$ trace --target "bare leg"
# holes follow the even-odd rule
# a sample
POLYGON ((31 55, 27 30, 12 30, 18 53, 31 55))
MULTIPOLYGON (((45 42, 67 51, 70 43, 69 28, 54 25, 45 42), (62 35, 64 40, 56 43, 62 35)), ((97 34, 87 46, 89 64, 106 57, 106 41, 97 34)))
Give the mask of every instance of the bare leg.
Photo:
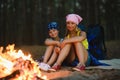
POLYGON ((87 61, 88 54, 86 50, 82 44, 83 43, 76 42, 78 43, 73 44, 75 45, 76 53, 78 57, 80 63, 84 65, 85 65, 86 59, 87 61))
POLYGON ((52 53, 52 51, 54 47, 52 46, 48 46, 45 53, 43 62, 46 63, 47 63, 47 62, 50 57, 52 53))
POLYGON ((56 60, 59 54, 54 51, 51 57, 47 63, 47 64, 51 66, 56 60))
POLYGON ((61 65, 64 60, 68 55, 71 47, 71 44, 66 44, 64 48, 63 48, 59 54, 58 58, 56 62, 56 64, 61 65))
POLYGON ((74 46, 72 45, 70 49, 70 51, 68 55, 65 60, 65 62, 66 60, 68 64, 71 63, 72 63, 72 60, 73 62, 76 57, 76 54, 74 46))

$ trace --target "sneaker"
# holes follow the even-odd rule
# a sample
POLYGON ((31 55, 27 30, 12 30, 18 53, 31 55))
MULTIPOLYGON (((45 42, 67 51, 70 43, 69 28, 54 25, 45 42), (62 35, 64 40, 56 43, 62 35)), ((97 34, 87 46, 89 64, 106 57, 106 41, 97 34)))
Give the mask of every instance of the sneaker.
POLYGON ((75 67, 71 69, 78 71, 82 71, 85 70, 85 65, 79 64, 75 67))
POLYGON ((62 68, 61 67, 61 66, 56 64, 52 66, 49 70, 49 71, 53 71, 54 72, 62 68))
POLYGON ((42 62, 42 63, 39 64, 39 68, 44 71, 48 71, 51 67, 47 64, 42 62))

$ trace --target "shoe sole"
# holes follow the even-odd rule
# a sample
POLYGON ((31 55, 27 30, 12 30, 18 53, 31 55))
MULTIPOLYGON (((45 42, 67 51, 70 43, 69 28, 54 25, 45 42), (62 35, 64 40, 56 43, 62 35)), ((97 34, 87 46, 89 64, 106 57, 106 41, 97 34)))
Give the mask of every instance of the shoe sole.
POLYGON ((41 68, 40 69, 40 70, 48 72, 47 71, 49 70, 45 70, 41 68))
POLYGON ((49 69, 48 71, 56 72, 56 70, 54 69, 49 69))
POLYGON ((83 71, 76 68, 72 68, 73 70, 78 71, 83 71))

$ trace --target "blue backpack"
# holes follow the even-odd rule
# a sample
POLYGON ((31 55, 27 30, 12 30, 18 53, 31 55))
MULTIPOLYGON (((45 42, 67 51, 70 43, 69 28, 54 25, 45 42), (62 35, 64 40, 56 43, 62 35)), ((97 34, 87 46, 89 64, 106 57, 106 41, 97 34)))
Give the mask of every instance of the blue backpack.
POLYGON ((96 59, 101 60, 105 59, 106 57, 106 53, 107 51, 104 38, 104 29, 101 25, 97 24, 95 25, 89 25, 87 28, 87 30, 84 25, 79 24, 78 26, 81 30, 86 32, 87 33, 87 37, 89 45, 89 50, 88 48, 89 53, 91 53, 96 59))
POLYGON ((81 30, 86 32, 87 33, 87 37, 89 45, 88 53, 89 53, 91 60, 91 61, 90 65, 94 66, 101 65, 106 66, 110 66, 107 64, 99 62, 99 60, 102 60, 106 58, 106 48, 104 40, 104 29, 102 28, 103 27, 97 24, 98 25, 89 25, 87 30, 84 25, 79 24, 78 26, 81 30))
POLYGON ((101 26, 97 24, 98 25, 89 25, 87 31, 87 37, 89 44, 89 51, 93 56, 99 60, 102 60, 106 58, 106 50, 107 52, 104 38, 104 28, 101 26))

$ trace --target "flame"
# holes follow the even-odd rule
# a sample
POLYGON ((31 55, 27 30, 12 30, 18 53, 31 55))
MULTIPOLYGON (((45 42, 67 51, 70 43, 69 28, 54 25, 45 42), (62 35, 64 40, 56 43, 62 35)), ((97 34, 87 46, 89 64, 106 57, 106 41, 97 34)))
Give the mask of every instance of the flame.
POLYGON ((0 75, 1 73, 0 78, 1 78, 5 77, 9 75, 12 75, 13 72, 18 71, 19 71, 19 74, 17 74, 13 77, 9 80, 37 80, 41 79, 44 80, 48 80, 46 76, 42 76, 41 73, 41 72, 38 66, 38 63, 32 59, 30 54, 26 55, 21 51, 23 50, 16 50, 14 49, 15 45, 16 44, 11 44, 13 45, 8 45, 4 51, 4 48, 2 47, 0 47, 0 75), (38 78, 40 79, 37 79, 38 78))

